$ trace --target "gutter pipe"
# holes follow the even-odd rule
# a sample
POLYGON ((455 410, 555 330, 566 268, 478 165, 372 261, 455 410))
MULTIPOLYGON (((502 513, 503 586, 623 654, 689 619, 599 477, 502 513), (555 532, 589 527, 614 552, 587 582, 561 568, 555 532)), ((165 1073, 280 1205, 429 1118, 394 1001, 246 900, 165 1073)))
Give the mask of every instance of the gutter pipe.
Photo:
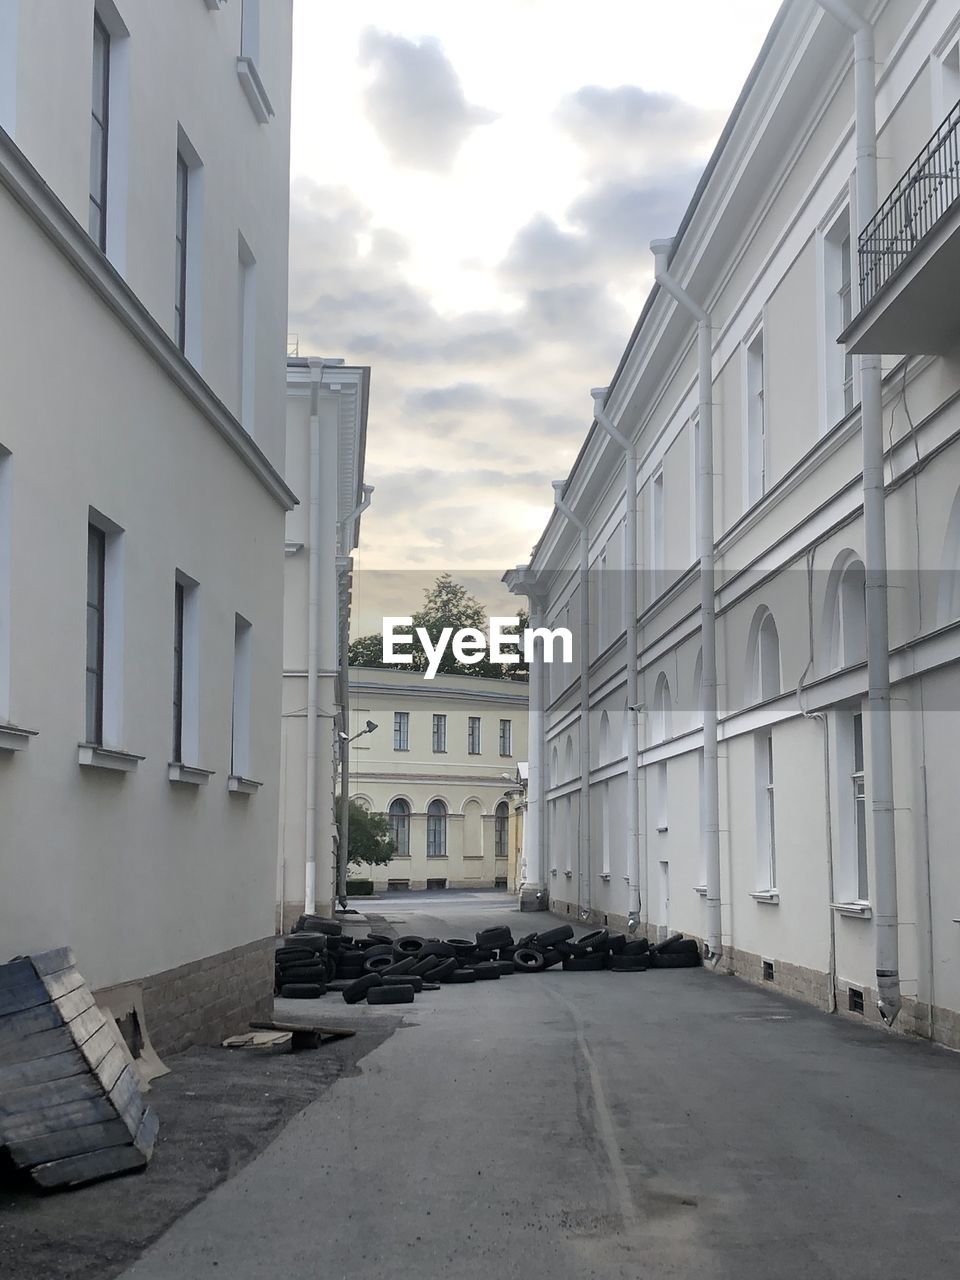
MULTIPOLYGON (((307 629, 307 694, 306 749, 304 914, 313 914, 316 909, 317 820, 317 757, 320 561, 320 458, 319 382, 311 386, 309 431, 308 590, 307 629)), ((324 374, 320 367, 320 380, 324 374)))
POLYGON ((669 273, 668 262, 673 240, 654 240, 650 246, 655 258, 655 280, 698 324, 699 445, 697 461, 699 522, 699 566, 702 660, 702 692, 704 785, 704 808, 701 831, 707 876, 706 912, 707 916, 707 954, 716 966, 722 955, 721 876, 719 820, 718 716, 715 589, 712 364, 711 318, 669 273))

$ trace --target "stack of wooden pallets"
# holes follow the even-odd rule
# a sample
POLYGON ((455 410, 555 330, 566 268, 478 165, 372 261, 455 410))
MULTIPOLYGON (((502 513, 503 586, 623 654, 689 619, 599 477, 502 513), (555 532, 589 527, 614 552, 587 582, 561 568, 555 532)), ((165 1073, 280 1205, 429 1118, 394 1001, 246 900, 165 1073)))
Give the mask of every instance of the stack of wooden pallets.
POLYGON ((0 965, 0 1148, 6 1148, 15 1165, 28 1173, 38 1185, 49 1188, 85 1182, 145 1166, 151 1157, 158 1126, 155 1114, 146 1106, 127 1051, 115 1027, 108 1024, 76 966, 71 950, 64 948, 0 965))

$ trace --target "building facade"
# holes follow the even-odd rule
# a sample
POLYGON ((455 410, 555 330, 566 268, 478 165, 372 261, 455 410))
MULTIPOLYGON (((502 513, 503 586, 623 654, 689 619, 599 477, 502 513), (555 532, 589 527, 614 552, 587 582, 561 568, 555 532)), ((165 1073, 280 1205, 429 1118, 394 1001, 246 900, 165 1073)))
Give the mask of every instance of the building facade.
POLYGON ((332 912, 336 893, 338 822, 335 799, 340 787, 340 742, 350 736, 349 709, 346 693, 352 562, 350 554, 358 544, 362 514, 373 490, 363 484, 370 374, 367 367, 349 367, 342 360, 288 359, 286 479, 301 497, 301 505, 287 516, 284 586, 284 619, 282 768, 277 880, 278 920, 287 929, 304 910, 332 912))
POLYGON ((427 681, 420 672, 354 667, 350 669, 350 712, 355 726, 372 720, 378 728, 350 744, 350 795, 370 810, 388 815, 397 853, 388 865, 354 870, 354 874, 371 875, 377 889, 507 888, 509 882, 511 794, 516 792, 517 765, 527 754, 527 687, 525 682, 443 674, 427 681))
POLYGON ((261 5, 139 0, 0 0, 0 361, 4 393, 0 430, 0 927, 3 958, 69 944, 94 989, 139 988, 155 1045, 163 1053, 240 1028, 269 1003, 278 797, 284 519, 296 499, 283 479, 291 26, 291 0, 261 5))
POLYGON ((593 423, 529 565, 506 575, 513 590, 528 595, 537 618, 589 636, 571 666, 537 664, 531 686, 530 792, 522 897, 568 914, 709 939, 718 966, 852 1016, 892 1020, 895 1026, 960 1048, 960 868, 953 846, 960 806, 951 746, 960 732, 960 322, 954 288, 960 251, 960 14, 955 0, 844 4, 800 0, 783 6, 675 237, 655 247, 657 279, 609 387, 597 392, 593 423), (578 521, 587 525, 587 564, 580 563, 578 521))

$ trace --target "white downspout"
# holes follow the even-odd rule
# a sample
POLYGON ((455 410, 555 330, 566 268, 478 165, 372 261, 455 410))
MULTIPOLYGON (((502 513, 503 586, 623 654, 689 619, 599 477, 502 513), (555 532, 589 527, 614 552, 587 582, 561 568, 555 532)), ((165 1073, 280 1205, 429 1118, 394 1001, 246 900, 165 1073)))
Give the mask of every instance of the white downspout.
MULTIPOLYGON (((875 864, 874 906, 878 1008, 885 1023, 892 1025, 901 1010, 899 961, 897 881, 890 692, 881 356, 872 354, 859 356, 862 436, 869 733, 875 864)), ((854 34, 854 46, 857 224, 861 233, 878 207, 875 46, 873 26, 843 0, 818 0, 818 4, 854 34)))
POLYGON ((638 616, 637 451, 635 442, 615 427, 605 410, 603 403, 610 388, 595 388, 591 390, 596 422, 624 452, 626 560, 624 570, 624 604, 626 619, 626 655, 628 735, 627 757, 627 927, 632 933, 639 926, 647 885, 644 865, 643 893, 641 886, 639 787, 639 725, 638 616))
POLYGON ((307 692, 306 749, 304 914, 313 914, 316 909, 318 679, 319 641, 320 543, 320 452, 319 384, 315 383, 311 388, 309 431, 308 594, 307 621, 307 692))
POLYGON ((579 574, 581 598, 580 611, 580 721, 579 744, 580 770, 580 813, 578 851, 578 908, 582 918, 589 919, 592 898, 590 777, 590 718, 589 674, 590 656, 589 630, 590 622, 589 587, 589 533, 587 523, 579 518, 562 497, 564 482, 554 481, 555 507, 579 533, 579 574))
POLYGON ((704 786, 704 810, 701 829, 707 876, 706 912, 708 955, 716 965, 722 956, 721 870, 719 821, 718 716, 715 593, 712 361, 711 317, 668 273, 668 260, 673 241, 668 239, 653 241, 650 246, 655 258, 655 277, 658 285, 674 298, 697 322, 698 340, 699 442, 697 463, 699 520, 699 566, 702 660, 702 691, 704 786))
MULTIPOLYGON (((342 594, 338 590, 338 607, 341 611, 339 629, 339 667, 341 690, 341 716, 343 737, 340 741, 340 811, 339 838, 337 844, 337 902, 343 910, 348 906, 346 888, 348 865, 349 812, 349 748, 350 726, 349 695, 349 601, 348 588, 344 587, 342 594)), ((347 547, 348 531, 356 519, 370 506, 374 487, 364 483, 361 487, 361 500, 347 518, 338 524, 338 555, 350 559, 347 547)))

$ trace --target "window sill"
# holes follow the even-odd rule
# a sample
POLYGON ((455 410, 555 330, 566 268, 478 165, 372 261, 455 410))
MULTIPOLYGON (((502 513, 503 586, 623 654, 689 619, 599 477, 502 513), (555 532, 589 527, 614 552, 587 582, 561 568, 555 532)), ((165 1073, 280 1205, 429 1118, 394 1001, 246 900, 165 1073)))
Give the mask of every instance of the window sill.
POLYGON ((694 890, 699 896, 704 897, 706 896, 708 891, 706 885, 694 885, 694 890))
POLYGON ((216 11, 220 9, 227 0, 205 0, 205 4, 208 10, 212 11, 216 11))
POLYGON ((228 791, 235 794, 252 795, 257 793, 261 789, 263 782, 246 778, 240 775, 233 774, 228 776, 227 785, 228 791))
POLYGON ((274 114, 274 110, 267 95, 255 63, 251 58, 240 56, 237 60, 237 73, 242 87, 255 117, 260 124, 266 124, 274 114))
POLYGON ((215 772, 177 762, 170 762, 168 766, 168 775, 170 783, 190 785, 198 787, 207 785, 209 778, 213 776, 215 772))
POLYGON ((667 825, 659 825, 655 828, 658 834, 663 834, 667 833, 669 829, 667 825))
POLYGON ((754 891, 749 894, 756 902, 771 905, 779 905, 780 901, 779 891, 774 890, 767 890, 763 891, 754 891))
POLYGON ((426 854, 427 860, 432 862, 434 861, 447 860, 449 855, 445 854, 426 854))
POLYGON ((600 877, 601 881, 606 882, 610 882, 611 878, 611 873, 607 872, 605 873, 601 873, 600 877))
POLYGON ((833 908, 838 914, 851 918, 868 919, 872 918, 872 908, 870 903, 865 901, 853 901, 851 902, 835 902, 831 904, 833 908))
POLYGON ((509 858, 509 854, 503 854, 495 853, 495 860, 506 860, 509 858))
POLYGON ((89 743, 80 743, 78 749, 78 762, 80 766, 118 772, 131 772, 137 770, 139 763, 146 757, 89 743))
POLYGON ((564 873, 565 878, 570 879, 572 879, 572 871, 567 869, 564 873))
POLYGON ((0 727, 0 751, 14 752, 23 750, 27 748, 31 737, 37 736, 38 731, 26 729, 15 725, 3 723, 0 727))
POLYGON ((557 875, 557 869, 552 867, 550 872, 551 876, 556 877, 557 875))

